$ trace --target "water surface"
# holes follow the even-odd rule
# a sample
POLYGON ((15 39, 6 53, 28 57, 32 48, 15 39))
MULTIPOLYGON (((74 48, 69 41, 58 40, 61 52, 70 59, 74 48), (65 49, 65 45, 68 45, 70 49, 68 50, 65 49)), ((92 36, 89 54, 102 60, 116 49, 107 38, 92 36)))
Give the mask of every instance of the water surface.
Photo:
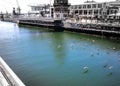
POLYGON ((87 35, 78 33, 62 32, 52 32, 45 28, 25 26, 20 27, 13 23, 0 22, 0 54, 3 58, 13 70, 20 78, 25 84, 27 86, 119 86, 120 84, 120 42, 119 40, 106 38, 95 36, 87 35))

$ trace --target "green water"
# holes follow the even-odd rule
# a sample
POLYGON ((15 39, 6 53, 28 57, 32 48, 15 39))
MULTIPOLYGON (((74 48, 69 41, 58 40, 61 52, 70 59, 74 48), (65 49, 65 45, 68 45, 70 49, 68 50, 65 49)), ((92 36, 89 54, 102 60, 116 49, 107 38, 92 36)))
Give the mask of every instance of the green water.
POLYGON ((26 26, 20 27, 13 23, 10 23, 0 22, 0 54, 3 58, 13 70, 20 78, 25 84, 27 86, 119 86, 120 84, 120 40, 112 39, 81 34, 80 33, 60 32, 53 32, 46 30, 48 29, 37 27, 32 27, 26 26))

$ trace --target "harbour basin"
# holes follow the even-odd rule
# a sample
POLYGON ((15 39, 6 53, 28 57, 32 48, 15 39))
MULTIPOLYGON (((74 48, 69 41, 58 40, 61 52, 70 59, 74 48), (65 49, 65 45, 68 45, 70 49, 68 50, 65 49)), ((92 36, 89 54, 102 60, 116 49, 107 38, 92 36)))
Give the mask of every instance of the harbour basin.
POLYGON ((96 36, 83 34, 79 33, 63 32, 57 32, 49 31, 49 28, 34 27, 26 26, 18 26, 17 24, 13 23, 0 22, 0 55, 6 62, 25 84, 27 86, 119 86, 120 84, 120 40, 112 38, 108 38, 101 36, 96 36))

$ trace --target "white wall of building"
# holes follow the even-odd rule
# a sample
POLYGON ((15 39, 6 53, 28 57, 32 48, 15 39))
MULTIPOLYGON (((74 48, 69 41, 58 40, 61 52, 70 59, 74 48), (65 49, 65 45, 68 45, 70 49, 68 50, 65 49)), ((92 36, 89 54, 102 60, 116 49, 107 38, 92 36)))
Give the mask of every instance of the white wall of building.
POLYGON ((93 17, 91 16, 96 16, 96 15, 98 16, 102 15, 106 15, 108 10, 108 7, 113 7, 111 6, 115 7, 113 6, 118 7, 120 8, 120 0, 117 1, 107 2, 100 3, 94 2, 88 2, 83 4, 73 5, 69 8, 70 10, 70 14, 73 15, 78 15, 82 17, 85 16, 89 17, 89 16, 93 17))

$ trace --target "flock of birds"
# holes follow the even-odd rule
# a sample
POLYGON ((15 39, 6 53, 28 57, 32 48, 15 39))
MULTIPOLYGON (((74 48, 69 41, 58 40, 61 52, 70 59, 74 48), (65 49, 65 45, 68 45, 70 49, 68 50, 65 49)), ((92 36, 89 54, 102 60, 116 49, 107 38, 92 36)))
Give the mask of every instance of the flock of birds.
MULTIPOLYGON (((84 66, 83 69, 83 73, 85 74, 89 72, 89 67, 88 66, 84 66)), ((106 64, 102 67, 109 69, 110 71, 113 67, 114 66, 109 66, 106 64)), ((73 50, 73 47, 76 45, 73 43, 71 43, 70 46, 73 50)), ((113 75, 113 72, 110 72, 106 75, 110 76, 113 75)), ((91 53, 90 56, 93 57, 94 55, 94 53, 91 53)), ((58 48, 61 48, 62 46, 63 45, 58 45, 58 48)), ((114 48, 113 46, 112 50, 116 50, 115 46, 114 48)), ((95 43, 95 40, 92 40, 92 43, 95 43)), ((97 51, 100 51, 100 49, 97 49, 97 51)), ((99 55, 99 52, 96 54, 99 55)), ((118 60, 120 61, 120 57, 118 60)), ((109 52, 106 53, 109 54, 109 52)), ((79 45, 80 47, 80 44, 79 45)))
MULTIPOLYGON (((88 66, 84 66, 83 69, 83 73, 85 74, 89 72, 89 67, 88 66)), ((102 67, 109 69, 110 70, 114 67, 112 66, 108 66, 107 64, 102 67)), ((107 76, 111 76, 113 73, 114 72, 109 72, 107 75, 107 76)))

